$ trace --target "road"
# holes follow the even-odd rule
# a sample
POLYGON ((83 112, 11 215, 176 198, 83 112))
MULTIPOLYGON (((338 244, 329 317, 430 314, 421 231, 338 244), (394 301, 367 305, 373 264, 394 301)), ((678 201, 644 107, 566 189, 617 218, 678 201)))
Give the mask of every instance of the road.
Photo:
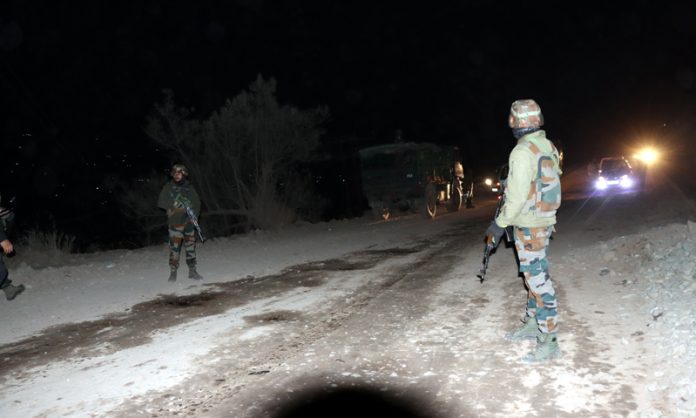
POLYGON ((591 197, 584 188, 583 169, 566 173, 568 187, 549 255, 560 304, 562 357, 545 365, 530 366, 518 362, 533 346, 533 342, 509 343, 501 337, 518 324, 527 298, 511 247, 499 248, 492 257, 485 283, 476 278, 483 250, 482 235, 495 204, 493 195, 479 195, 476 208, 438 215, 433 222, 412 214, 372 225, 379 234, 399 233, 408 238, 388 240, 392 245, 376 245, 368 239, 340 256, 288 265, 277 273, 211 284, 196 294, 166 295, 136 304, 126 313, 89 321, 63 324, 0 348, 5 360, 0 365, 5 404, 15 398, 16 416, 198 416, 213 417, 350 416, 398 413, 402 416, 445 417, 629 417, 661 403, 648 389, 650 369, 660 367, 640 312, 645 302, 631 296, 631 288, 600 278, 598 260, 591 257, 600 241, 683 220, 694 214, 693 203, 660 188, 644 193, 591 197), (110 396, 85 397, 54 388, 62 382, 94 380, 95 388, 107 386, 111 375, 115 384, 110 396), (177 374, 185 377, 149 390, 145 380, 166 380, 177 374), (201 350, 178 351, 182 340, 200 341, 201 350), (131 375, 125 384, 116 377, 124 372, 131 375), (663 205, 660 213, 650 209, 651 205, 663 205), (128 358, 152 358, 138 363, 128 358), (664 205, 667 195, 675 202, 664 205))

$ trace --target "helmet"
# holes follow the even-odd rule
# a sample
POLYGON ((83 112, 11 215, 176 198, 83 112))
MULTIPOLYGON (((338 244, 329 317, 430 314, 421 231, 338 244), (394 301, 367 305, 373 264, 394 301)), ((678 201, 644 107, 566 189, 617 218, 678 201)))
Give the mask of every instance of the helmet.
POLYGON ((524 99, 522 100, 517 100, 511 104, 509 119, 509 126, 514 129, 525 128, 537 128, 542 126, 544 122, 540 107, 533 99, 524 99))
POLYGON ((180 172, 185 176, 188 176, 188 169, 182 164, 174 164, 171 169, 170 174, 172 177, 175 173, 180 172))

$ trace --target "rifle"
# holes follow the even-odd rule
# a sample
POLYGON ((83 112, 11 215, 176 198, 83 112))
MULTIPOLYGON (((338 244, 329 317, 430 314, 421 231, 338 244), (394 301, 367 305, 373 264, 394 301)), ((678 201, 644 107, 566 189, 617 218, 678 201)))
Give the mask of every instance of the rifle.
POLYGON ((202 243, 206 240, 205 239, 202 233, 201 227, 199 225, 198 220, 195 214, 192 209, 189 205, 186 205, 186 212, 188 216, 192 222, 195 228, 202 243))
MULTIPOLYGON (((485 277, 488 266, 491 253, 499 244, 493 241, 493 236, 490 234, 486 236, 482 266, 478 275, 477 276, 482 284, 485 279, 485 277)), ((495 220, 498 216, 504 204, 504 192, 506 181, 502 179, 499 193, 497 197, 498 201, 493 219, 495 220)), ((505 236, 508 241, 512 241, 511 227, 505 227, 505 236)))
POLYGON ((185 209, 187 215, 193 224, 196 231, 200 239, 201 243, 204 243, 205 239, 203 235, 202 230, 199 224, 198 219, 190 204, 187 199, 183 198, 177 198, 174 202, 182 205, 185 209))

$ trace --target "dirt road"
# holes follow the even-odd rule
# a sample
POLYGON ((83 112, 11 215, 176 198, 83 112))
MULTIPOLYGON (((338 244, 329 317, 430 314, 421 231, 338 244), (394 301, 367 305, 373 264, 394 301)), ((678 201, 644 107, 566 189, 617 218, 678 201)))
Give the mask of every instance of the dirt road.
POLYGON ((288 266, 277 274, 208 285, 201 292, 185 295, 166 295, 134 305, 130 310, 93 321, 60 325, 32 337, 3 346, 0 374, 8 398, 16 399, 16 416, 91 416, 204 416, 208 417, 331 416, 400 412, 402 416, 481 417, 629 417, 658 406, 662 401, 649 391, 650 371, 660 367, 650 338, 655 329, 645 324, 645 303, 626 284, 634 273, 628 268, 605 277, 604 260, 596 260, 598 241, 686 218, 693 209, 689 204, 677 205, 652 218, 645 217, 644 206, 663 200, 662 194, 634 194, 588 199, 579 192, 578 198, 565 200, 549 257, 560 305, 562 357, 548 364, 529 366, 518 360, 533 347, 533 342, 511 343, 503 339, 504 333, 516 326, 525 309, 526 295, 511 247, 498 249, 491 260, 486 282, 476 279, 482 256, 481 236, 493 208, 493 199, 480 199, 476 209, 437 216, 436 228, 422 227, 431 221, 409 216, 384 223, 412 229, 411 237, 389 246, 366 245, 339 257, 288 266), (84 394, 84 402, 61 402, 72 397, 51 386, 92 379, 99 388, 113 376, 114 387, 109 396, 84 394), (148 390, 144 382, 170 379, 176 374, 175 384, 148 390), (182 359, 182 340, 205 348, 186 350, 182 359), (115 377, 123 372, 131 377, 124 381, 115 377), (129 363, 129 357, 147 360, 129 363))

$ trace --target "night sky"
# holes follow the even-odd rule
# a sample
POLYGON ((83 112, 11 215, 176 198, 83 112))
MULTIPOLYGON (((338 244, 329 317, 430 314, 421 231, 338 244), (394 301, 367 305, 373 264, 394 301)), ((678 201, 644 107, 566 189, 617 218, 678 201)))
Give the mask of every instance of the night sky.
MULTIPOLYGON (((399 129, 404 139, 456 145, 463 151, 465 162, 480 171, 504 161, 514 142, 506 125, 510 103, 519 98, 535 98, 543 108, 548 136, 563 146, 568 162, 581 162, 591 157, 619 153, 636 142, 654 140, 679 151, 688 150, 696 113, 696 8, 689 3, 633 1, 630 7, 602 3, 559 6, 560 2, 508 2, 486 1, 408 2, 307 1, 303 2, 240 1, 138 1, 130 2, 9 0, 0 4, 0 159, 3 174, 0 183, 2 196, 17 195, 27 222, 54 222, 58 228, 78 231, 77 225, 103 223, 103 210, 114 205, 108 186, 118 179, 139 177, 153 169, 166 171, 171 163, 144 134, 143 128, 155 104, 163 100, 163 89, 173 89, 177 103, 195 108, 195 116, 205 117, 246 88, 259 74, 277 79, 279 102, 305 108, 327 105, 331 115, 322 144, 329 153, 392 140, 399 129)), ((95 240, 108 240, 111 236, 103 230, 95 240)))

